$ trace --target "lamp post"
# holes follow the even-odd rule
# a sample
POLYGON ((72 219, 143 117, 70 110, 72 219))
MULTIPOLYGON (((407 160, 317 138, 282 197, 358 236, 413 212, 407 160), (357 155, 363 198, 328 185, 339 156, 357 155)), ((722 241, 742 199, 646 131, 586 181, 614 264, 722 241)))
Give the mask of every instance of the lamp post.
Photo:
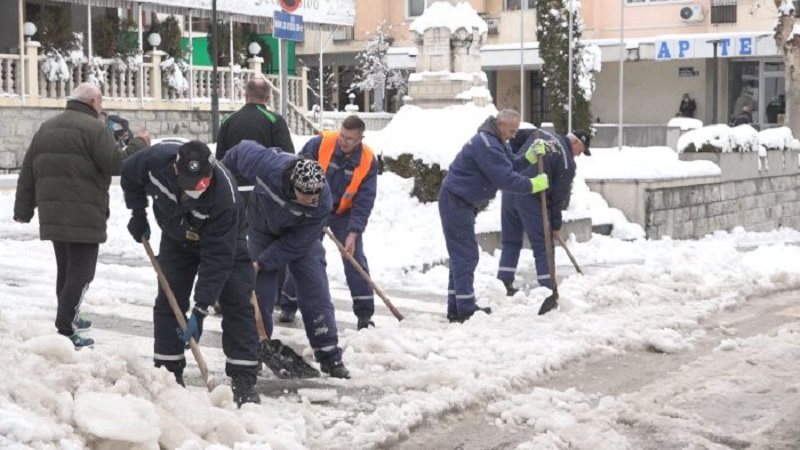
POLYGON ((154 32, 150 34, 149 33, 147 40, 148 44, 153 48, 154 52, 160 44, 161 42, 161 37, 159 33, 155 32, 154 32))
POLYGON ((261 51, 261 47, 259 43, 257 42, 251 42, 248 46, 248 51, 251 55, 253 57, 257 57, 261 51))
POLYGON ((712 123, 717 125, 718 121, 718 46, 721 40, 720 39, 716 39, 707 41, 707 43, 713 44, 713 58, 714 64, 713 77, 712 100, 712 123))
POLYGON ((573 51, 574 37, 574 18, 573 1, 569 0, 568 4, 569 10, 568 16, 569 20, 568 41, 569 39, 568 56, 568 77, 569 81, 568 88, 568 119, 567 132, 571 133, 573 129, 573 99, 574 57, 573 51))
POLYGON ((212 142, 216 142, 219 129, 219 109, 218 86, 218 38, 217 5, 217 0, 212 0, 212 82, 211 105, 211 128, 212 134, 211 138, 212 142))
POLYGON ((32 36, 37 32, 37 28, 35 24, 31 22, 25 22, 23 26, 23 32, 25 36, 27 41, 31 41, 32 36))

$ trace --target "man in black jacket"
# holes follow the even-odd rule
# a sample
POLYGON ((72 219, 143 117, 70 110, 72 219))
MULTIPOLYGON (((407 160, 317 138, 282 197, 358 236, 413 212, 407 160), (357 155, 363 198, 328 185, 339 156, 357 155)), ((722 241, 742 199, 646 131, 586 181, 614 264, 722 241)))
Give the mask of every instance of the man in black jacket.
POLYGON ((150 233, 146 212, 149 195, 153 198, 153 212, 162 231, 158 260, 183 313, 189 310, 189 297, 194 285, 194 304, 185 333, 176 331, 180 329, 163 290, 160 286, 154 308, 154 360, 156 367, 164 367, 175 375, 177 381, 183 385, 182 375, 185 364, 184 349, 191 336, 199 340, 208 308, 218 299, 225 312, 222 320, 223 350, 227 358, 226 373, 231 376, 234 399, 238 405, 248 402, 260 403, 254 388, 258 366, 258 339, 254 317, 255 313, 250 298, 255 285, 255 275, 248 253, 246 237, 245 207, 237 192, 234 177, 221 165, 216 163, 208 147, 198 140, 185 143, 164 142, 143 150, 127 160, 122 169, 121 185, 127 206, 133 212, 127 229, 138 243, 150 233))
MULTIPOLYGON (((287 123, 281 116, 267 109, 265 105, 269 99, 269 92, 267 82, 264 78, 255 78, 248 81, 245 90, 245 96, 246 104, 238 111, 229 115, 223 119, 217 139, 217 145, 215 155, 217 160, 222 161, 227 151, 244 140, 251 140, 261 144, 264 148, 277 147, 288 153, 296 153, 287 123)), ((237 177, 240 193, 242 191, 246 202, 247 195, 253 188, 249 181, 241 177, 237 177)))
POLYGON ((21 223, 29 223, 37 206, 39 211, 40 239, 53 241, 57 267, 56 289, 58 304, 55 324, 59 333, 69 337, 76 349, 94 345, 94 340, 77 333, 91 327, 91 322, 79 314, 84 295, 95 274, 99 245, 107 240, 106 225, 109 214, 109 188, 112 176, 120 174, 121 162, 128 154, 118 150, 113 137, 99 117, 102 107, 102 93, 94 84, 86 82, 76 87, 67 103, 66 110, 42 124, 34 136, 26 153, 18 180, 14 210, 14 220, 21 223))

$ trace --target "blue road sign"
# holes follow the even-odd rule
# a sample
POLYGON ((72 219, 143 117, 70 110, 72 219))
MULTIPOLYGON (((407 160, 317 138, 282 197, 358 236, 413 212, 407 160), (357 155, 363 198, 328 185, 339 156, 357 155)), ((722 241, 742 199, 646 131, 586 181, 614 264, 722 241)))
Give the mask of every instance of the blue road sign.
POLYGON ((302 16, 279 11, 275 11, 273 23, 273 35, 275 38, 295 41, 303 41, 304 27, 302 16))

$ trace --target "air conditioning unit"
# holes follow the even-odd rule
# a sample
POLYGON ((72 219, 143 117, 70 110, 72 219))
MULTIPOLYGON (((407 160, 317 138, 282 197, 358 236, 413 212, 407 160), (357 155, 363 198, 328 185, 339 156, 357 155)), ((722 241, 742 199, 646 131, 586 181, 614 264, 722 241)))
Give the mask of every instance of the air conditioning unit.
POLYGON ((696 4, 687 6, 681 8, 679 13, 680 15, 680 19, 685 22, 701 22, 704 18, 703 9, 701 5, 696 4))

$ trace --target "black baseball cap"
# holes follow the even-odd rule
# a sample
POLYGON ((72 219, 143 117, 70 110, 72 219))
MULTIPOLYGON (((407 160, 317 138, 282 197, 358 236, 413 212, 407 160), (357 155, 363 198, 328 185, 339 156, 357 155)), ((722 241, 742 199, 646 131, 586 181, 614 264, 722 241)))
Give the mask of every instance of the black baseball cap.
POLYGON ((590 143, 592 135, 591 131, 581 130, 575 130, 572 134, 581 141, 584 145, 584 149, 583 154, 588 155, 586 156, 591 156, 590 149, 590 143))
POLYGON ((177 183, 180 188, 185 191, 203 191, 207 189, 210 184, 212 174, 215 161, 208 146, 200 141, 190 141, 183 144, 178 150, 176 163, 177 173, 177 183))

